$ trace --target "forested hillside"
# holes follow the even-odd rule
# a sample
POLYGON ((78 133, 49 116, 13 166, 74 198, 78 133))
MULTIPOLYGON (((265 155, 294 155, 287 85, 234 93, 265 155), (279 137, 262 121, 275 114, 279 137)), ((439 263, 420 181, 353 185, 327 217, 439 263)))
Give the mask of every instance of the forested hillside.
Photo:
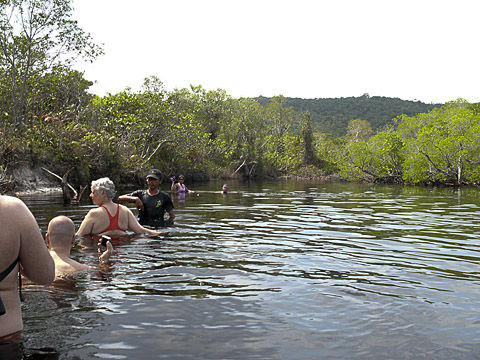
MULTIPOLYGON (((302 119, 305 113, 310 113, 312 127, 314 131, 319 132, 332 134, 338 137, 345 135, 349 120, 360 119, 368 121, 374 130, 381 129, 384 125, 392 123, 392 119, 400 115, 414 116, 420 113, 425 113, 435 108, 441 107, 444 104, 426 104, 419 101, 408 101, 397 98, 392 98, 375 96, 371 97, 367 94, 362 95, 364 96, 356 97, 313 99, 286 98, 285 106, 289 106, 293 108, 298 118, 302 119)), ((263 106, 268 106, 272 98, 260 97, 255 99, 263 106)), ((292 124, 292 131, 298 132, 300 129, 300 122, 292 124)))

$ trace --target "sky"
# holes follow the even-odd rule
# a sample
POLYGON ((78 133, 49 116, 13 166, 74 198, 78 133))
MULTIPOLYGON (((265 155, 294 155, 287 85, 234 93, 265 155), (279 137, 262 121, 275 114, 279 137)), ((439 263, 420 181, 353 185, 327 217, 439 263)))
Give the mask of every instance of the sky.
POLYGON ((480 33, 480 0, 204 0, 73 0, 73 17, 97 44, 103 44, 105 53, 92 64, 77 64, 86 79, 96 83, 89 90, 98 95, 114 94, 129 87, 134 91, 140 91, 145 77, 157 76, 168 91, 200 85, 207 90, 223 89, 232 97, 282 96, 307 99, 351 97, 365 94, 421 101, 425 103, 443 103, 461 98, 471 102, 480 102, 480 75, 478 37, 480 33))

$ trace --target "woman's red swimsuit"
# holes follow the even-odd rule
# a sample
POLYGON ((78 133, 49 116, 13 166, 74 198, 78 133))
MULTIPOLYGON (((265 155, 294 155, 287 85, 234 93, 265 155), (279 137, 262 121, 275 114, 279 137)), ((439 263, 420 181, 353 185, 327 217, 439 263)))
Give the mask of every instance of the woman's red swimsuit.
POLYGON ((111 231, 117 230, 121 231, 125 231, 125 230, 120 228, 118 223, 119 215, 119 204, 117 204, 117 211, 115 215, 116 216, 111 216, 111 215, 108 210, 105 206, 102 206, 102 208, 104 208, 106 210, 109 217, 109 227, 101 233, 105 233, 111 231))

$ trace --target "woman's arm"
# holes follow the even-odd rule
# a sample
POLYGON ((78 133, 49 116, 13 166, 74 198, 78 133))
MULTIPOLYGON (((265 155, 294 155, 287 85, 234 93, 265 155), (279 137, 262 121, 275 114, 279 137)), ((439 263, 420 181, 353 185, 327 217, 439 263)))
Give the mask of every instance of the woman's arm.
POLYGON ((147 233, 151 235, 157 235, 161 233, 161 232, 156 231, 148 229, 139 224, 137 220, 129 208, 122 206, 124 208, 128 211, 128 229, 132 231, 136 234, 140 234, 147 233))
POLYGON ((94 224, 94 220, 92 214, 92 210, 90 210, 82 222, 76 234, 78 236, 82 236, 87 235, 92 233, 93 228, 94 224))
POLYGON ((46 285, 50 284, 55 279, 55 266, 53 258, 50 255, 37 223, 33 215, 25 204, 20 199, 13 210, 13 214, 20 232, 20 249, 19 258, 22 269, 22 274, 32 281, 39 284, 46 285))

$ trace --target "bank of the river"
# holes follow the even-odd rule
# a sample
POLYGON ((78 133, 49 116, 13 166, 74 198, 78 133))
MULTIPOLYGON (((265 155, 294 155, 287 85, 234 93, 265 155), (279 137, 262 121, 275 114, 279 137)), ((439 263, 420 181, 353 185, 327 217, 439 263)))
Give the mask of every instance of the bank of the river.
POLYGON ((16 196, 31 193, 61 192, 60 180, 56 179, 40 168, 30 168, 25 166, 21 166, 7 172, 7 171, 2 172, 0 182, 0 190, 1 194, 16 195, 16 196))
MULTIPOLYGON (((39 193, 62 192, 61 181, 53 175, 41 167, 32 168, 24 166, 20 166, 8 172, 3 172, 0 181, 0 193, 17 196, 34 193, 39 193)), ((279 180, 314 180, 324 182, 345 182, 336 174, 331 175, 321 176, 282 176, 277 179, 279 180)))

